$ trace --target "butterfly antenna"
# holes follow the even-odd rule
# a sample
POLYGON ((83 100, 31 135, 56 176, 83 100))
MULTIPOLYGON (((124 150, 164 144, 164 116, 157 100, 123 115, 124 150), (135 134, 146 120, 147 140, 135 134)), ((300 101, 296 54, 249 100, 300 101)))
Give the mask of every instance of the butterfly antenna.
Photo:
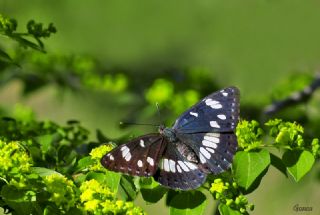
POLYGON ((158 113, 159 121, 161 121, 161 125, 164 125, 164 123, 161 117, 161 112, 160 111, 159 104, 160 103, 156 102, 157 111, 158 113))
POLYGON ((119 122, 120 126, 134 125, 138 125, 141 126, 139 125, 144 126, 157 126, 158 128, 159 125, 147 123, 142 123, 128 122, 119 122))

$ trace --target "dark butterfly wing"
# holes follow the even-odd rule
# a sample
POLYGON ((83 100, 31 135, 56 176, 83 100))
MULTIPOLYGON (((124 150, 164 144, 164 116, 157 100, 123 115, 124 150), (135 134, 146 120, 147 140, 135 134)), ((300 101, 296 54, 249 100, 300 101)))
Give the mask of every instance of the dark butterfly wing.
POLYGON ((213 132, 230 132, 234 130, 239 119, 239 90, 235 87, 229 87, 211 94, 203 99, 185 112, 178 118, 173 126, 173 128, 176 132, 183 133, 213 132))
POLYGON ((205 170, 205 172, 210 172, 216 174, 218 174, 226 170, 232 165, 233 157, 237 149, 237 142, 236 135, 232 133, 195 133, 193 134, 177 134, 177 137, 193 150, 196 154, 198 158, 199 162, 199 167, 205 170))
POLYGON ((101 164, 107 169, 113 171, 136 176, 146 176, 146 177, 154 175, 157 169, 159 161, 164 151, 167 143, 162 135, 158 134, 148 134, 137 138, 132 140, 126 144, 121 145, 117 147, 107 154, 101 159, 101 164))
POLYGON ((187 190, 196 189, 204 183, 206 179, 206 174, 199 168, 197 164, 197 160, 189 160, 180 152, 187 152, 188 150, 184 144, 180 142, 176 143, 172 143, 168 144, 167 148, 159 164, 159 168, 155 176, 154 175, 155 180, 159 182, 162 186, 168 187, 172 189, 187 190))

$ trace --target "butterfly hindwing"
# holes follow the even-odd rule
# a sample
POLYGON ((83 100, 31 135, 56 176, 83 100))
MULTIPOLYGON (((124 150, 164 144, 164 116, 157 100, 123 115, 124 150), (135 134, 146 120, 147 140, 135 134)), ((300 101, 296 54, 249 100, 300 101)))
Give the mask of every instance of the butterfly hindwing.
POLYGON ((154 175, 157 169, 158 163, 162 155, 167 143, 164 137, 159 134, 148 134, 137 138, 132 140, 126 144, 121 145, 117 147, 104 156, 101 160, 102 165, 109 170, 126 174, 137 176, 144 176, 146 177, 154 175))
POLYGON ((237 149, 237 141, 235 133, 195 133, 193 134, 177 134, 179 139, 180 139, 195 152, 198 158, 199 162, 199 166, 204 168, 208 172, 218 174, 230 168, 233 160, 233 157, 237 149))
POLYGON ((186 151, 186 145, 180 142, 168 146, 159 164, 159 169, 154 177, 156 181, 157 181, 162 185, 168 187, 172 189, 186 190, 195 189, 205 182, 206 178, 206 174, 199 168, 197 164, 197 160, 192 160, 192 155, 189 160, 183 155, 182 155, 180 151, 186 151))
POLYGON ((229 87, 211 94, 203 99, 185 112, 178 118, 173 126, 173 129, 181 133, 213 132, 230 132, 234 130, 238 121, 239 115, 239 90, 235 87, 229 87))

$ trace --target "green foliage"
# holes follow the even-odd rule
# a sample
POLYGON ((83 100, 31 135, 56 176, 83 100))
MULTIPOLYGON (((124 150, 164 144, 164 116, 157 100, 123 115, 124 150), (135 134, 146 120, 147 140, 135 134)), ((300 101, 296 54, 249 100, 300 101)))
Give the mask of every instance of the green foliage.
MULTIPOLYGON (((102 144, 103 142, 93 143, 88 141, 89 132, 77 122, 71 121, 64 127, 51 122, 23 121, 5 118, 0 123, 1 130, 0 137, 0 159, 4 165, 0 168, 1 186, 1 204, 5 208, 20 214, 40 213, 49 214, 108 214, 144 214, 143 210, 133 205, 132 201, 141 193, 144 200, 151 204, 157 202, 165 196, 172 215, 179 214, 202 214, 206 206, 206 198, 201 190, 185 192, 169 192, 151 178, 135 178, 108 171, 100 163, 100 158, 113 148, 113 143, 102 144)), ((214 199, 219 200, 218 208, 221 214, 248 214, 254 207, 244 195, 254 191, 259 185, 269 166, 273 165, 283 172, 288 172, 296 181, 300 181, 311 169, 319 153, 319 141, 315 139, 309 143, 303 136, 303 129, 299 124, 287 122, 276 119, 266 122, 266 130, 261 129, 256 121, 241 121, 238 126, 237 133, 240 147, 234 158, 232 170, 208 179, 210 186, 201 187, 210 191, 214 199), (277 147, 284 151, 281 158, 271 153, 263 147, 277 147), (274 140, 274 144, 265 144, 266 141, 274 140), (269 138, 262 138, 264 134, 269 134, 269 138)), ((99 139, 104 140, 99 133, 99 139)))
MULTIPOLYGON (((65 125, 59 125, 50 121, 36 122, 32 110, 18 103, 13 112, 13 118, 2 118, 0 122, 0 161, 4 164, 0 168, 0 206, 13 214, 146 214, 141 208, 135 206, 133 202, 140 194, 147 203, 155 204, 165 196, 171 215, 190 214, 202 214, 208 202, 203 190, 208 190, 217 202, 220 214, 248 214, 254 207, 247 199, 245 195, 255 191, 271 165, 298 182, 309 172, 320 154, 320 144, 317 138, 310 139, 310 135, 306 137, 304 127, 294 122, 287 122, 279 119, 269 120, 262 128, 256 120, 249 121, 243 120, 238 124, 236 131, 239 146, 231 170, 215 176, 209 176, 207 183, 197 190, 186 192, 168 190, 160 185, 151 178, 141 178, 121 175, 107 170, 100 165, 100 158, 121 142, 112 142, 98 131, 96 141, 89 140, 89 131, 76 121, 70 121, 65 125), (277 155, 271 153, 268 148, 280 149, 277 155)), ((43 86, 53 84, 61 88, 75 91, 88 90, 116 93, 120 95, 134 94, 137 98, 144 94, 144 99, 135 101, 134 109, 142 108, 143 112, 153 116, 156 111, 153 104, 160 103, 167 118, 179 114, 219 86, 210 78, 207 70, 200 68, 190 68, 167 73, 163 75, 152 73, 142 78, 134 72, 120 69, 110 69, 90 56, 44 55, 40 53, 26 53, 19 51, 9 54, 0 47, 0 61, 7 66, 17 61, 24 68, 16 72, 0 67, 3 84, 13 79, 22 80, 25 85, 24 93, 31 93, 43 86)), ((44 52, 43 40, 57 31, 51 23, 48 27, 34 21, 28 21, 26 33, 17 33, 17 21, 0 16, 0 34, 11 40, 17 41, 19 45, 44 52)), ((304 78, 294 78, 287 84, 274 91, 273 98, 282 98, 294 90, 301 89, 312 79, 306 76, 300 76, 304 78)), ((247 106, 248 110, 253 107, 247 106)))
MULTIPOLYGON (((75 214, 105 214, 109 213, 116 214, 145 214, 140 208, 134 206, 132 202, 126 202, 117 199, 116 195, 118 186, 120 182, 120 175, 106 171, 106 170, 96 166, 101 165, 99 161, 104 154, 113 148, 112 147, 104 145, 92 150, 89 157, 93 162, 83 162, 84 158, 79 161, 77 172, 66 173, 65 176, 53 170, 42 167, 31 167, 42 163, 33 160, 28 154, 30 145, 23 145, 23 141, 14 141, 8 142, 4 141, 0 141, 0 149, 1 161, 5 163, 0 170, 0 177, 3 182, 0 187, 1 191, 1 205, 5 206, 15 213, 22 214, 75 214)), ((78 164, 74 163, 74 166, 78 164)))
MULTIPOLYGON (((49 37, 52 33, 56 33, 56 29, 52 23, 49 24, 48 27, 43 27, 43 23, 38 23, 31 19, 27 24, 26 29, 27 27, 27 32, 17 32, 18 22, 14 19, 5 17, 0 13, 0 35, 4 36, 8 38, 17 42, 21 47, 29 48, 43 52, 45 51, 44 46, 42 39, 49 37)), ((13 59, 4 50, 0 49, 0 61, 7 63, 13 63, 13 59)))
POLYGON ((219 178, 218 178, 213 181, 209 190, 213 195, 214 199, 218 200, 220 201, 219 210, 221 214, 228 214, 227 212, 228 210, 230 214, 247 214, 247 210, 253 210, 253 205, 248 203, 248 199, 244 196, 239 188, 238 184, 232 178, 228 177, 223 177, 219 178))
POLYGON ((255 151, 240 151, 235 155, 233 164, 234 174, 236 180, 239 186, 240 186, 246 190, 248 190, 253 186, 254 182, 256 182, 268 167, 270 164, 270 156, 268 151, 264 149, 263 150, 255 151))
POLYGON ((205 195, 202 192, 198 191, 192 191, 190 192, 180 192, 173 196, 169 204, 170 208, 170 215, 196 215, 201 214, 203 213, 207 203, 205 195))
POLYGON ((262 138, 264 133, 262 129, 259 127, 259 123, 257 121, 253 120, 251 122, 245 120, 241 121, 240 121, 236 129, 236 132, 238 143, 239 148, 244 149, 242 150, 247 151, 260 147, 262 144, 262 138))
POLYGON ((311 152, 304 150, 287 150, 283 155, 282 159, 288 171, 295 181, 299 181, 306 174, 310 171, 315 161, 315 159, 311 152))

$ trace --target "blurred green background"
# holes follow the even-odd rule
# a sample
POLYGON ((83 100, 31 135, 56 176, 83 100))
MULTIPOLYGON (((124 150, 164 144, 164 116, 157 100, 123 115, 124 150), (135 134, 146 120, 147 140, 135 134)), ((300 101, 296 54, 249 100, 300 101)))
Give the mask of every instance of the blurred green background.
MULTIPOLYGON (((0 0, 0 12, 18 20, 21 28, 31 19, 46 23, 53 22, 58 29, 57 33, 45 41, 47 54, 85 55, 94 57, 106 68, 116 68, 120 71, 127 71, 137 78, 154 77, 161 78, 165 71, 183 70, 189 68, 200 68, 208 71, 208 78, 222 86, 236 85, 241 89, 242 99, 241 104, 260 102, 261 98, 271 94, 272 89, 286 80, 295 72, 306 73, 313 75, 320 65, 320 30, 319 26, 320 16, 320 2, 316 0, 303 1, 297 0, 245 0, 241 1, 231 0, 227 1, 211 0, 187 1, 153 1, 147 0, 133 1, 71 0, 67 1, 57 0, 53 1, 29 0, 0 0)), ((124 94, 105 92, 86 92, 76 93, 69 91, 60 91, 53 85, 48 85, 27 96, 21 96, 23 84, 19 81, 13 81, 0 88, 0 99, 3 107, 9 109, 19 102, 33 109, 38 119, 49 119, 62 123, 69 119, 76 119, 93 131, 98 128, 111 137, 123 136, 123 131, 118 129, 118 122, 133 114, 140 116, 139 110, 130 107, 131 103, 144 98, 144 86, 141 86, 140 94, 133 95, 129 92, 124 94)), ((303 206, 311 206, 315 209, 311 214, 320 214, 318 202, 320 195, 319 182, 314 180, 320 176, 314 170, 298 184, 285 178, 271 168, 258 190, 248 197, 256 206, 252 214, 296 214, 291 208, 296 204, 303 206)), ((143 202, 138 202, 151 214, 163 214, 168 213, 162 203, 145 206, 143 202)), ((134 128, 126 129, 127 133, 143 133, 145 128, 134 128)), ((208 214, 212 214, 213 202, 209 201, 208 214)), ((152 121, 147 115, 140 120, 152 121)), ((320 169, 318 164, 314 169, 320 169)))

